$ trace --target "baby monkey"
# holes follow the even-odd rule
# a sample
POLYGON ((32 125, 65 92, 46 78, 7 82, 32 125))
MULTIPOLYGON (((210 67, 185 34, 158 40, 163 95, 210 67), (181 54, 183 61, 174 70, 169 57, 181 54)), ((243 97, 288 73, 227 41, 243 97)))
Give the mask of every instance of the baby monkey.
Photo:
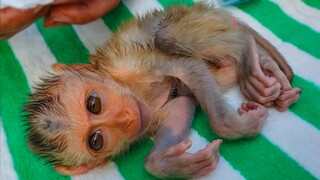
POLYGON ((102 46, 90 57, 90 64, 77 64, 69 65, 57 64, 52 67, 56 72, 43 79, 30 97, 31 101, 26 105, 25 110, 28 114, 29 132, 28 136, 30 148, 50 161, 58 172, 69 175, 84 173, 95 167, 105 163, 129 147, 130 143, 145 137, 154 137, 155 145, 145 161, 146 168, 151 174, 162 178, 175 177, 186 178, 202 176, 215 169, 219 156, 220 139, 212 141, 203 149, 194 153, 185 152, 193 143, 187 138, 197 104, 201 106, 207 114, 212 128, 221 138, 234 139, 254 136, 259 133, 268 114, 266 106, 274 106, 283 111, 298 99, 301 89, 291 87, 292 70, 277 50, 268 42, 251 29, 224 11, 201 4, 197 4, 192 7, 178 6, 148 14, 144 17, 127 22, 102 46), (239 82, 241 90, 250 101, 243 103, 237 112, 221 97, 224 91, 239 82))

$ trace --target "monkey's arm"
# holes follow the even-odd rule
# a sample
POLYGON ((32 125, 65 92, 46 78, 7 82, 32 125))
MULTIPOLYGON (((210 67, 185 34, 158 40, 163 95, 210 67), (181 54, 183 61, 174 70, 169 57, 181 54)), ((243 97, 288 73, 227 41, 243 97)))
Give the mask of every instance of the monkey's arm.
POLYGON ((214 169, 219 158, 218 148, 221 142, 219 139, 207 145, 207 147, 195 153, 189 153, 185 151, 190 148, 192 144, 191 140, 186 140, 189 133, 192 120, 195 109, 196 103, 193 99, 189 97, 181 96, 169 101, 158 113, 155 118, 163 119, 159 129, 155 137, 155 145, 145 161, 146 169, 152 174, 158 177, 165 178, 169 178, 173 177, 178 178, 183 178, 198 177, 208 173, 214 169))
MULTIPOLYGON (((275 60, 271 58, 263 59, 258 55, 258 51, 255 40, 249 35, 246 36, 244 32, 239 34, 232 32, 228 33, 214 32, 211 31, 212 35, 204 33, 200 35, 198 31, 193 31, 194 27, 185 25, 188 30, 181 32, 177 24, 164 21, 165 26, 160 26, 160 28, 155 35, 155 45, 160 49, 171 54, 176 54, 204 59, 207 61, 212 61, 216 66, 221 67, 227 66, 231 63, 237 63, 240 77, 238 78, 243 94, 249 99, 258 102, 267 106, 275 105, 280 110, 284 110, 297 100, 301 89, 296 88, 292 88, 289 81, 293 75, 290 67, 274 47, 264 39, 260 37, 259 41, 263 42, 268 49, 277 59, 275 60), (228 57, 230 56, 234 58, 234 60, 228 57), (285 71, 281 71, 281 66, 285 71), (238 46, 237 44, 242 44, 242 46, 238 46), (275 64, 279 61, 282 63, 275 64)), ((203 26, 204 31, 210 30, 213 27, 207 26, 203 26)))

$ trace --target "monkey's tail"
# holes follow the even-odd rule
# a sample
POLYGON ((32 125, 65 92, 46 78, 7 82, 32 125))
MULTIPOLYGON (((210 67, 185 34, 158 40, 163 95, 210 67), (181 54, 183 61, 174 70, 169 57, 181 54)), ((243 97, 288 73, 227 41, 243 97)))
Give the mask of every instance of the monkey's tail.
POLYGON ((253 36, 257 44, 261 46, 272 58, 278 65, 285 75, 289 81, 290 82, 292 82, 293 76, 293 71, 289 64, 288 64, 286 60, 276 48, 267 40, 260 35, 253 29, 244 23, 238 21, 240 27, 243 31, 248 32, 253 36))

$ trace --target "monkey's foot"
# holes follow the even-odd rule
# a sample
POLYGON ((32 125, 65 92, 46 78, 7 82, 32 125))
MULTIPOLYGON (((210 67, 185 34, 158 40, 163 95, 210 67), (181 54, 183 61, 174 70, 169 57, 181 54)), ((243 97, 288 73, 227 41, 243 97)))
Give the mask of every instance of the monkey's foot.
POLYGON ((282 92, 278 98, 274 101, 275 105, 276 108, 280 111, 284 111, 292 104, 296 101, 297 101, 300 96, 302 89, 298 88, 293 88, 288 90, 282 91, 282 92))
POLYGON ((242 125, 242 132, 244 136, 252 136, 257 134, 261 131, 263 124, 266 119, 268 115, 268 112, 266 108, 262 105, 252 101, 249 101, 245 103, 242 103, 240 108, 238 108, 238 111, 240 115, 244 120, 241 125, 242 125))

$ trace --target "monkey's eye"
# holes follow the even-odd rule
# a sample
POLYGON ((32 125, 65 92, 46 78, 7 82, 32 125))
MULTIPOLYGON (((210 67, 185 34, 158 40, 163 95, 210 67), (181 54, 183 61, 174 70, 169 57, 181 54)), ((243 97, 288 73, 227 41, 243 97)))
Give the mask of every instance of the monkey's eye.
POLYGON ((100 130, 99 130, 95 132, 90 135, 89 140, 89 145, 91 149, 95 151, 99 151, 103 146, 103 137, 100 130))
POLYGON ((96 114, 100 113, 101 109, 101 101, 97 94, 96 93, 92 93, 89 97, 87 101, 86 108, 87 106, 88 111, 89 111, 94 114, 96 114))

